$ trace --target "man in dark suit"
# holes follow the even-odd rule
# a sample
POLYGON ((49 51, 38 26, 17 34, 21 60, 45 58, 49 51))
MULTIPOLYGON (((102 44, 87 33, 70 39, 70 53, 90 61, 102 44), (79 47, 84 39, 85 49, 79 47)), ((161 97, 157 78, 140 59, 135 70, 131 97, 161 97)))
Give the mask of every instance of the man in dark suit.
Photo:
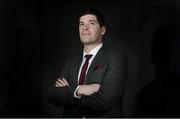
POLYGON ((80 14, 79 21, 79 31, 80 39, 84 47, 83 52, 79 55, 70 58, 63 69, 62 73, 60 77, 56 82, 54 87, 48 90, 48 101, 58 106, 63 106, 63 116, 66 117, 122 117, 122 98, 126 80, 127 76, 127 60, 124 54, 120 52, 116 52, 108 49, 103 46, 102 39, 106 31, 106 29, 104 21, 104 17, 96 10, 89 9, 84 11, 80 14))

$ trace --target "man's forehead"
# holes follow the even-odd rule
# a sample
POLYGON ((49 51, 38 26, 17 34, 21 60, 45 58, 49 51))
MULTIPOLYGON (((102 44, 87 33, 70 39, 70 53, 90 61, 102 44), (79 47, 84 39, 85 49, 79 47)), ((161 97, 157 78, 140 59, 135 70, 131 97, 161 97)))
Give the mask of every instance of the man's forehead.
POLYGON ((97 21, 97 19, 95 15, 91 14, 89 14, 81 16, 79 20, 80 22, 84 20, 87 20, 92 21, 90 20, 94 21, 97 21))

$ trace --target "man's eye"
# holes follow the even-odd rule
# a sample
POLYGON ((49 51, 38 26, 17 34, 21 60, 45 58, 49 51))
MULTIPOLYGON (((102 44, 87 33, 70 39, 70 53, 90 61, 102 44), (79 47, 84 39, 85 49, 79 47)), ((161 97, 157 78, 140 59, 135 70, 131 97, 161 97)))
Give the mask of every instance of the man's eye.
POLYGON ((95 23, 93 22, 90 24, 95 25, 95 23))
POLYGON ((83 24, 79 24, 79 26, 83 26, 83 24))

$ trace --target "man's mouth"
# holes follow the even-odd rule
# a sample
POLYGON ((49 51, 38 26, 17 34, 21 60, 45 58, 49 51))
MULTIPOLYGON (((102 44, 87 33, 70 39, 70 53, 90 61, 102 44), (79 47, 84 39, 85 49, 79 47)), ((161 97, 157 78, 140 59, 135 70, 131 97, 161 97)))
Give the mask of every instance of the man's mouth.
POLYGON ((91 34, 89 33, 82 33, 83 36, 89 36, 91 34))

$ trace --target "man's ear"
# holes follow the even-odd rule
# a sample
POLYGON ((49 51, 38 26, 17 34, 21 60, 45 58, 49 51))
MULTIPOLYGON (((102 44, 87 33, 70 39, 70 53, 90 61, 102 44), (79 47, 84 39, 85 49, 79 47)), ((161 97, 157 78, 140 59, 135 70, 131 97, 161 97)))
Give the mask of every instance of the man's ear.
POLYGON ((106 32, 106 28, 107 27, 103 26, 101 28, 101 35, 103 36, 106 32))

